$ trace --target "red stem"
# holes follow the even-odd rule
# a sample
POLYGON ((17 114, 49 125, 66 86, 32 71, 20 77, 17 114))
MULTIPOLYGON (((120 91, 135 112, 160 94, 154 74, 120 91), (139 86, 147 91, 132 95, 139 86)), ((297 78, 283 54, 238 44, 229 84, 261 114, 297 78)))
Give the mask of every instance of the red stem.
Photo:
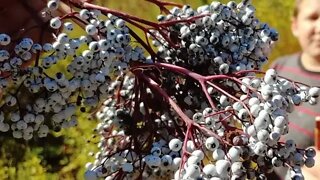
POLYGON ((187 151, 187 142, 189 137, 190 131, 191 133, 192 124, 191 124, 187 126, 187 129, 183 143, 182 152, 181 160, 179 168, 179 179, 180 177, 180 176, 182 168, 186 161, 186 156, 191 153, 187 151))
POLYGON ((254 120, 251 113, 250 112, 250 111, 246 104, 244 103, 240 100, 234 96, 233 96, 218 86, 213 83, 212 83, 208 81, 207 82, 208 84, 212 86, 218 90, 222 93, 229 97, 230 98, 238 102, 240 102, 247 111, 250 117, 250 121, 253 123, 254 120))
POLYGON ((125 13, 110 9, 106 7, 103 7, 89 3, 85 2, 81 5, 83 7, 81 8, 92 9, 96 9, 102 11, 104 13, 110 13, 116 16, 126 20, 129 19, 142 23, 146 25, 148 25, 154 27, 158 27, 160 26, 156 23, 149 21, 143 19, 129 14, 125 13))
POLYGON ((206 16, 210 16, 210 14, 202 14, 200 15, 195 16, 188 18, 184 19, 172 20, 159 23, 159 25, 164 26, 170 26, 178 24, 176 23, 181 23, 190 22, 195 20, 206 16))
POLYGON ((209 117, 216 116, 214 115, 222 114, 228 112, 233 113, 234 110, 221 110, 223 111, 219 111, 208 115, 204 116, 204 118, 209 117))
POLYGON ((138 77, 139 77, 145 81, 153 91, 155 91, 161 95, 171 106, 177 113, 180 117, 186 124, 187 125, 195 123, 189 118, 189 117, 185 115, 181 109, 168 95, 163 89, 159 87, 159 86, 155 81, 148 77, 143 74, 142 73, 141 71, 137 72, 137 71, 132 72, 138 77))
POLYGON ((176 6, 180 8, 181 8, 184 6, 182 5, 181 4, 167 1, 157 0, 145 0, 147 1, 155 4, 159 6, 159 5, 162 6, 176 6))

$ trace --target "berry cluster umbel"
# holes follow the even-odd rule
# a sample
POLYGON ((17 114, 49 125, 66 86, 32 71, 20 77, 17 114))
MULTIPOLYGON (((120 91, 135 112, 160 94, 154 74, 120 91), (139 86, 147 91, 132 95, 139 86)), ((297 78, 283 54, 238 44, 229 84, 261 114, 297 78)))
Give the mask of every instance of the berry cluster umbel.
MULTIPOLYGON (((277 32, 266 24, 260 22, 255 16, 255 9, 248 0, 239 3, 231 2, 224 4, 216 2, 193 9, 189 6, 156 0, 147 0, 159 6, 166 15, 158 15, 158 22, 152 22, 114 10, 88 3, 69 3, 79 9, 64 16, 52 17, 48 25, 56 31, 54 42, 35 42, 27 36, 15 45, 7 34, 0 34, 0 47, 14 46, 13 50, 0 50, 1 87, 4 93, 4 100, 0 110, 0 131, 12 133, 13 137, 28 140, 35 136, 45 137, 50 129, 57 130, 77 125, 78 113, 96 109, 102 104, 96 115, 101 121, 95 129, 102 136, 99 144, 100 152, 95 154, 96 160, 86 165, 87 170, 85 175, 86 179, 217 179, 264 179, 266 174, 272 172, 275 167, 290 166, 292 179, 302 179, 301 166, 313 167, 315 150, 298 148, 293 140, 279 141, 281 136, 289 132, 289 120, 287 115, 294 110, 294 106, 304 103, 316 104, 320 91, 318 87, 311 87, 278 76, 276 71, 271 69, 264 73, 259 70, 266 61, 272 45, 278 38, 277 32), (146 42, 127 26, 127 22, 137 27, 149 38, 146 42), (85 30, 83 35, 76 37, 72 34, 74 30, 73 22, 77 22, 85 30), (56 68, 60 64, 67 64, 64 70, 51 74, 47 72, 56 68), (165 6, 175 6, 170 10, 165 6)), ((49 0, 46 15, 50 15, 59 8, 63 1, 49 0)))
POLYGON ((272 43, 278 39, 278 33, 266 24, 260 22, 255 16, 255 8, 250 4, 247 5, 243 4, 238 5, 232 1, 225 5, 218 2, 214 2, 209 5, 199 6, 196 11, 186 5, 181 8, 175 7, 170 10, 170 14, 166 15, 159 15, 158 20, 163 24, 170 24, 168 31, 170 32, 170 39, 169 43, 158 31, 152 33, 156 34, 149 37, 153 39, 152 44, 158 48, 158 52, 160 56, 165 62, 181 66, 193 71, 204 75, 223 74, 232 73, 238 71, 245 70, 260 69, 263 64, 267 61, 270 51, 272 43), (195 19, 191 21, 178 21, 183 19, 195 19))
MULTIPOLYGON (((50 43, 34 43, 32 39, 28 38, 24 38, 14 46, 14 51, 11 55, 7 50, 1 50, 0 55, 0 66, 2 74, 0 86, 5 93, 3 105, 1 107, 1 132, 7 132, 11 130, 13 137, 28 140, 34 136, 45 137, 51 128, 55 130, 71 127, 77 125, 77 111, 85 112, 88 109, 95 108, 105 99, 110 95, 114 94, 111 79, 128 72, 128 61, 135 61, 146 62, 143 51, 140 47, 133 47, 129 44, 131 39, 128 28, 123 20, 108 13, 108 19, 103 21, 99 18, 100 14, 83 9, 79 13, 79 18, 84 22, 88 24, 85 27, 86 34, 75 38, 70 37, 74 28, 72 23, 59 17, 53 17, 50 21, 50 26, 54 29, 59 29, 63 28, 63 32, 56 34, 56 38, 54 42, 50 43), (67 63, 66 69, 53 75, 49 76, 46 71, 56 72, 56 64, 67 63), (22 67, 29 62, 39 53, 46 53, 37 59, 33 66, 22 67), (99 39, 95 39, 99 32, 100 36, 99 39), (14 89, 13 93, 8 89, 14 89)), ((5 34, 0 34, 0 42, 2 46, 10 46, 10 37, 5 34)), ((50 9, 52 1, 47 5, 50 9)))

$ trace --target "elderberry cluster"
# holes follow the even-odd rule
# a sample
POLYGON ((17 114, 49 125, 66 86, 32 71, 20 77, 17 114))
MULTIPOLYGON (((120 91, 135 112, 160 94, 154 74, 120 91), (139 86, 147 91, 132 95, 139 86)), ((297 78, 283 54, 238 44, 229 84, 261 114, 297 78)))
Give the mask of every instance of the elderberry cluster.
MULTIPOLYGON (((54 42, 36 43, 31 39, 26 37, 19 42, 15 44, 11 42, 11 38, 6 34, 0 34, 0 44, 3 48, 0 52, 0 68, 1 72, 0 83, 0 87, 4 93, 2 104, 0 108, 0 128, 1 132, 11 132, 14 138, 22 138, 29 141, 33 136, 46 137, 50 129, 58 131, 62 128, 66 128, 76 126, 78 121, 76 112, 84 112, 95 108, 109 96, 113 91, 111 80, 129 71, 128 62, 135 61, 145 62, 146 58, 144 57, 142 48, 130 46, 131 38, 129 34, 129 30, 124 20, 110 14, 109 13, 107 19, 102 20, 101 12, 84 9, 79 12, 79 18, 86 23, 84 34, 75 38, 72 34, 74 27, 72 22, 60 17, 52 17, 49 23, 51 28, 57 30, 56 36, 54 42), (26 64, 30 64, 35 57, 38 56, 33 66, 23 66, 26 64), (62 64, 67 64, 64 70, 55 70, 62 64), (14 46, 14 52, 9 52, 5 47, 14 46)), ((60 1, 48 1, 48 12, 55 11, 60 1)))
MULTIPOLYGON (((280 137, 288 133, 289 129, 288 113, 292 112, 295 106, 305 103, 316 104, 320 91, 319 87, 312 87, 280 77, 275 70, 271 69, 264 73, 259 70, 266 61, 272 45, 278 38, 277 32, 255 17, 255 9, 248 0, 239 3, 231 2, 224 4, 217 2, 202 6, 194 10, 188 5, 174 7, 169 11, 165 6, 175 4, 156 0, 150 0, 168 14, 158 16, 158 22, 153 22, 103 7, 84 2, 78 4, 71 1, 67 2, 76 7, 78 11, 62 16, 52 17, 48 24, 54 31, 55 38, 53 42, 35 42, 27 36, 15 44, 7 34, 0 34, 0 87, 4 93, 0 111, 0 131, 12 133, 13 137, 29 140, 34 136, 45 137, 51 129, 56 131, 77 125, 78 113, 95 110, 102 105, 95 115, 100 121, 95 130, 101 137, 98 146, 101 150, 95 154, 95 161, 86 165, 85 178, 90 180, 103 179, 183 179, 187 180, 200 179, 264 179, 275 167, 288 166, 292 171, 291 175, 293 179, 302 179, 301 166, 313 167, 315 152, 313 148, 303 149, 296 146, 294 140, 280 141, 280 137), (143 31, 150 38, 145 42, 127 26, 127 22, 143 31), (74 22, 78 22, 84 28, 84 34, 74 37, 74 22), (61 70, 56 70, 60 66, 66 67, 61 70), (6 49, 13 46, 12 52, 6 49)), ((50 16, 58 10, 63 0, 49 0, 45 15, 50 16)))
MULTIPOLYGON (((105 106, 97 115, 102 122, 98 125, 97 129, 103 137, 99 145, 101 151, 96 154, 96 162, 87 164, 88 170, 86 176, 89 180, 99 177, 116 178, 121 172, 123 178, 131 179, 141 177, 148 179, 251 179, 258 177, 265 180, 265 174, 272 172, 275 167, 289 166, 293 173, 291 175, 293 179, 303 178, 300 168, 303 166, 310 167, 314 166, 315 151, 311 148, 303 149, 298 148, 293 140, 288 140, 283 143, 279 141, 281 136, 287 134, 289 129, 288 125, 289 121, 287 114, 293 111, 293 107, 302 103, 315 104, 319 95, 320 89, 316 87, 309 88, 303 85, 297 84, 285 79, 278 77, 274 69, 269 69, 263 78, 251 77, 245 77, 241 80, 243 84, 238 91, 241 95, 238 100, 234 100, 224 95, 220 95, 221 108, 211 109, 207 103, 202 109, 189 113, 193 121, 210 131, 202 134, 200 129, 189 138, 187 134, 178 134, 182 124, 178 122, 179 117, 169 109, 160 114, 150 112, 151 119, 146 119, 141 127, 136 127, 134 116, 136 110, 146 117, 146 112, 142 103, 138 104, 139 108, 135 109, 134 105, 123 108, 117 109, 115 99, 110 99, 105 102, 105 106), (155 127, 142 127, 154 120, 155 127), (147 128, 152 128, 157 131, 150 137, 151 133, 147 128), (136 144, 130 145, 138 137, 136 144), (142 165, 147 166, 142 170, 140 169, 142 165)), ((126 92, 131 89, 134 79, 127 78, 121 91, 126 92)), ((134 94, 130 93, 129 98, 134 98, 134 94)), ((152 111, 160 111, 160 109, 152 109, 152 111)), ((152 93, 148 90, 151 98, 152 93)))
POLYGON ((172 100, 181 108, 183 114, 192 120, 191 125, 187 122, 183 122, 180 114, 158 96, 158 92, 151 87, 144 88, 138 73, 133 78, 125 77, 122 85, 118 82, 118 91, 123 93, 117 98, 111 98, 105 102, 105 106, 97 115, 101 122, 96 129, 102 136, 99 146, 102 150, 97 153, 95 162, 87 164, 86 179, 93 179, 102 178, 109 179, 232 179, 266 179, 266 174, 272 172, 275 167, 288 166, 292 171, 291 175, 293 179, 302 179, 301 166, 313 167, 314 163, 315 150, 298 148, 292 139, 282 143, 279 138, 289 132, 289 120, 287 115, 294 110, 294 106, 303 103, 316 104, 320 91, 319 87, 310 87, 279 77, 274 69, 269 69, 262 78, 255 77, 256 72, 249 70, 261 69, 261 65, 266 61, 273 41, 277 40, 277 33, 267 25, 259 22, 254 16, 254 7, 246 1, 237 5, 232 1, 226 5, 216 2, 211 4, 199 7, 195 12, 189 6, 185 6, 181 9, 174 7, 167 16, 161 15, 157 18, 163 26, 166 22, 171 25, 166 29, 168 33, 153 30, 149 34, 154 46, 158 47, 157 55, 154 67, 159 63, 165 63, 186 69, 190 72, 205 75, 229 75, 229 78, 222 76, 209 82, 205 89, 208 95, 203 92, 200 81, 188 77, 188 73, 183 74, 183 70, 171 69, 166 66, 160 66, 152 71, 146 68, 144 73, 161 86, 172 100), (208 96, 214 103, 208 103, 208 96))
POLYGON ((163 24, 168 23, 173 24, 168 27, 170 34, 170 41, 164 38, 161 33, 157 32, 150 36, 153 40, 153 45, 158 48, 158 55, 167 62, 181 66, 202 74, 226 74, 238 71, 244 70, 261 69, 262 65, 268 60, 268 56, 270 52, 272 43, 278 40, 278 33, 266 24, 259 21, 255 16, 255 9, 250 3, 242 3, 236 4, 233 0, 225 4, 218 2, 213 2, 209 5, 204 5, 199 7, 195 10, 186 4, 181 8, 176 7, 170 10, 170 14, 166 15, 159 15, 158 20, 163 24), (189 21, 178 22, 184 19, 189 19, 189 21), (169 23, 173 20, 177 21, 177 23, 169 23))

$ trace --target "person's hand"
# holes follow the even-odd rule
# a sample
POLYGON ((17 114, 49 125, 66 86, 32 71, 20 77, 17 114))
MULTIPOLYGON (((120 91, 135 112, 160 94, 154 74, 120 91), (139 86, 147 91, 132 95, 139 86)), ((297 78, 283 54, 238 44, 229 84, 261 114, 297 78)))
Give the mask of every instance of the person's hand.
MULTIPOLYGON (((53 30, 49 26, 47 22, 50 20, 50 16, 46 15, 43 15, 43 13, 46 9, 48 0, 0 0, 0 23, 4 25, 0 25, 0 33, 8 34, 11 38, 11 42, 16 42, 23 37, 27 37, 32 39, 34 43, 40 43, 40 44, 53 41, 54 36, 52 36, 53 30)), ((70 6, 72 7, 72 3, 76 4, 80 4, 84 2, 91 2, 94 0, 61 0, 60 3, 59 9, 52 13, 51 15, 58 16, 63 16, 67 14, 72 12, 70 6)), ((14 48, 15 44, 11 44, 0 48, 10 51, 14 48)))
POLYGON ((0 33, 5 33, 11 36, 13 39, 18 38, 21 33, 26 33, 25 36, 37 39, 34 35, 39 33, 39 28, 33 28, 26 32, 29 28, 40 24, 41 19, 37 17, 39 12, 46 7, 46 2, 41 0, 30 0, 26 1, 16 0, 0 0, 0 23, 4 25, 0 25, 0 33))
POLYGON ((311 168, 304 167, 302 168, 302 172, 304 176, 304 179, 309 180, 319 180, 320 178, 320 151, 318 150, 316 150, 316 157, 314 158, 315 160, 315 165, 311 168))
MULTIPOLYGON (((41 19, 40 12, 47 7, 47 0, 0 0, 0 23, 4 25, 0 25, 0 33, 5 33, 13 37, 11 39, 19 38, 19 35, 23 34, 24 37, 28 37, 32 38, 36 43, 40 37, 39 37, 41 26, 44 22, 41 21, 46 21, 49 19, 41 19), (38 26, 37 29, 33 27, 38 26)), ((70 0, 71 2, 80 4, 84 2, 91 2, 94 0, 70 0)), ((69 0, 63 0, 61 3, 62 5, 63 1, 65 5, 69 5, 69 0)), ((58 11, 60 16, 60 13, 66 13, 64 12, 58 11)), ((66 12, 69 12, 69 8, 67 10, 66 12)))

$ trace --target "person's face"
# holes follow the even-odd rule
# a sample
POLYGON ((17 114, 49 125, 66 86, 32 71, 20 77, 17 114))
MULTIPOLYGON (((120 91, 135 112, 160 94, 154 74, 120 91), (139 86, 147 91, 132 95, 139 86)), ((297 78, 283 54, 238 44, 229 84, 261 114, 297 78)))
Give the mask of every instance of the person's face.
POLYGON ((299 12, 296 18, 293 19, 292 24, 292 29, 293 33, 297 38, 299 42, 303 52, 304 53, 313 58, 320 61, 320 0, 303 0, 300 5, 299 8, 299 12))

